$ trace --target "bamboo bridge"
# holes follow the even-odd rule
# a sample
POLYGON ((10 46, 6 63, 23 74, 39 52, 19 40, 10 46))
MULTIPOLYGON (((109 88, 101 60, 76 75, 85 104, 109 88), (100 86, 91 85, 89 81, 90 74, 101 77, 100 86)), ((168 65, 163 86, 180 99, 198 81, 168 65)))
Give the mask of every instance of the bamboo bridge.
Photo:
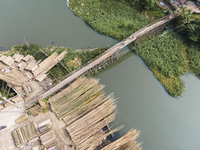
POLYGON ((136 32, 131 35, 122 41, 113 46, 106 51, 102 54, 93 60, 93 61, 79 69, 69 74, 66 78, 50 89, 45 92, 34 99, 30 101, 25 104, 25 107, 28 108, 33 105, 33 104, 39 100, 45 99, 65 86, 77 78, 91 69, 96 66, 100 64, 105 61, 111 57, 115 55, 123 48, 134 41, 135 41, 148 33, 152 32, 166 24, 172 20, 177 17, 178 14, 173 13, 158 20, 148 25, 136 32))

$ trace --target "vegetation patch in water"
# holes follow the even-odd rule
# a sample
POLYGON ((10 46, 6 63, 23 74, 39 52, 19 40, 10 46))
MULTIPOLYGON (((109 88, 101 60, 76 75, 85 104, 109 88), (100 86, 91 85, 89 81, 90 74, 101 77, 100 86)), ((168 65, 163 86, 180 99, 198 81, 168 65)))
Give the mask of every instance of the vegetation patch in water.
POLYGON ((190 71, 195 74, 199 79, 200 77, 200 47, 196 44, 192 44, 194 45, 189 46, 187 50, 187 51, 189 62, 190 71))
POLYGON ((180 35, 176 34, 166 34, 168 35, 160 36, 155 36, 143 41, 139 43, 137 47, 135 47, 131 46, 131 47, 135 52, 135 53, 141 57, 152 71, 157 78, 162 84, 170 95, 174 97, 180 96, 183 92, 184 86, 179 77, 185 73, 186 72, 187 60, 184 53, 186 48, 183 45, 184 40, 180 35))

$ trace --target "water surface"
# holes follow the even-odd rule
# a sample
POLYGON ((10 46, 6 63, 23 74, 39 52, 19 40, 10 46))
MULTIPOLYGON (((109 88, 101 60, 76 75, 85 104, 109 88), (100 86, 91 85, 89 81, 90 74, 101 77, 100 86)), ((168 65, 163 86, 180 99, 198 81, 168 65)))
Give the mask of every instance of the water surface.
POLYGON ((79 49, 82 47, 86 48, 87 47, 95 48, 96 47, 105 47, 108 45, 113 45, 117 41, 113 39, 99 34, 93 30, 88 26, 79 18, 74 15, 69 8, 67 8, 64 0, 4 0, 0 0, 0 47, 3 47, 3 49, 8 49, 14 45, 23 43, 24 39, 31 43, 35 43, 40 44, 43 46, 51 45, 53 41, 55 46, 67 46, 75 49, 79 49))
MULTIPOLYGON (((141 130, 141 135, 139 139, 145 150, 198 150, 200 146, 200 119, 199 115, 200 113, 200 80, 191 75, 181 77, 185 82, 186 88, 183 96, 177 99, 171 97, 167 94, 162 86, 153 75, 151 71, 146 66, 142 60, 131 52, 128 52, 125 56, 113 64, 96 76, 96 78, 100 78, 101 83, 106 85, 105 89, 108 94, 114 92, 115 97, 118 98, 118 109, 119 113, 115 122, 118 122, 118 125, 125 125, 124 129, 119 132, 116 136, 122 135, 130 129, 134 127, 141 130)), ((7 49, 14 45, 23 43, 25 37, 27 41, 34 43, 40 44, 43 46, 51 45, 52 41, 57 46, 68 46, 75 49, 88 46, 89 47, 103 47, 115 44, 117 41, 105 36, 99 34, 86 25, 81 19, 73 15, 73 14, 66 6, 64 0, 0 0, 0 47, 7 49)))

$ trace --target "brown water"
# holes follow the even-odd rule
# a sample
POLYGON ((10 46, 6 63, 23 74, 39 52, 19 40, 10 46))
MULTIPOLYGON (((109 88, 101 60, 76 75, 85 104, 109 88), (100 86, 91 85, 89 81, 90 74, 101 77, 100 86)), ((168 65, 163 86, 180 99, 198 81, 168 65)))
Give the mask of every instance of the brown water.
MULTIPOLYGON (((167 94, 162 86, 157 80, 139 57, 135 56, 132 52, 128 52, 126 55, 113 64, 96 76, 96 78, 100 78, 101 83, 106 85, 106 92, 110 93, 114 92, 115 97, 118 98, 118 109, 119 113, 115 122, 118 122, 118 125, 125 125, 124 129, 119 132, 115 135, 117 136, 121 135, 134 127, 141 130, 141 134, 139 141, 143 142, 142 146, 148 150, 198 150, 200 146, 200 116, 199 118, 200 110, 200 81, 192 75, 181 77, 185 82, 186 88, 183 96, 177 99, 171 97, 167 94)), ((68 46, 77 49, 84 47, 104 47, 108 45, 113 46, 117 41, 105 36, 99 34, 86 25, 81 19, 73 15, 73 14, 66 6, 64 0, 0 0, 0 47, 7 49, 14 45, 23 43, 24 37, 30 42, 40 44, 44 46, 51 45, 52 41, 56 46, 68 46)))

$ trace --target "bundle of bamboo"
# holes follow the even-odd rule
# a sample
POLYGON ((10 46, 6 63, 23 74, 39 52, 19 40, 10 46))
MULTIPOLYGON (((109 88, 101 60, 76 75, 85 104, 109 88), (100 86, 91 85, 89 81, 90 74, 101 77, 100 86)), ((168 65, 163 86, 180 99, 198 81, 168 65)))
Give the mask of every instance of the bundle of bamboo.
POLYGON ((51 103, 52 109, 57 115, 60 119, 71 113, 81 106, 82 106, 88 103, 94 99, 101 95, 102 92, 101 92, 104 86, 102 85, 98 85, 98 80, 94 79, 92 79, 80 78, 70 86, 68 87, 63 91, 49 99, 50 103, 51 103))
POLYGON ((35 69, 32 70, 32 72, 36 78, 36 80, 38 80, 40 82, 46 78, 46 73, 59 62, 61 61, 59 60, 62 60, 67 52, 65 51, 64 51, 59 55, 55 52, 50 56, 43 61, 39 64, 39 67, 33 67, 35 66, 31 67, 35 69))
POLYGON ((38 105, 33 106, 35 107, 30 108, 30 112, 34 117, 38 115, 42 112, 42 108, 38 105))
POLYGON ((61 120, 62 117, 68 127, 66 127, 72 139, 76 145, 80 150, 90 148, 95 143, 99 143, 107 136, 113 133, 121 128, 121 127, 107 133, 103 132, 102 129, 115 119, 116 114, 115 110, 116 110, 115 100, 112 94, 106 97, 103 90, 104 86, 99 84, 99 80, 91 78, 79 78, 63 91, 57 94, 49 99, 52 109, 61 120))
POLYGON ((8 56, 7 58, 2 61, 7 65, 10 66, 14 63, 14 59, 12 57, 8 56))
POLYGON ((139 137, 140 131, 139 131, 135 129, 131 130, 128 132, 123 136, 117 140, 108 145, 101 149, 104 150, 120 150, 122 146, 123 146, 128 143, 131 144, 127 146, 126 149, 127 150, 141 150, 141 143, 139 143, 135 140, 139 137))
POLYGON ((18 54, 20 53, 17 53, 12 56, 14 60, 15 61, 19 63, 24 57, 25 56, 18 54))
POLYGON ((34 57, 30 55, 25 56, 22 60, 24 60, 26 62, 33 60, 34 60, 34 57))
POLYGON ((43 146, 44 144, 45 148, 54 147, 58 146, 59 144, 58 140, 56 136, 53 131, 52 129, 51 131, 50 131, 46 133, 41 136, 40 137, 42 144, 43 146))
POLYGON ((26 113, 24 114, 23 114, 18 118, 15 120, 16 123, 20 123, 25 120, 28 119, 28 114, 26 113))
POLYGON ((4 55, 3 55, 0 57, 0 61, 4 62, 3 61, 8 57, 4 55))
POLYGON ((30 123, 32 124, 29 124, 24 127, 15 129, 16 130, 12 131, 12 135, 15 143, 17 147, 19 147, 24 144, 28 141, 34 138, 38 135, 37 125, 34 123, 30 123))
POLYGON ((90 78, 83 78, 79 78, 64 90, 50 98, 49 100, 53 111, 56 113, 57 117, 64 120, 67 126, 66 128, 70 135, 74 143, 79 150, 89 150, 100 149, 106 146, 107 147, 103 149, 116 149, 120 147, 125 145, 127 150, 129 149, 140 150, 140 145, 142 144, 136 142, 136 138, 139 136, 139 132, 135 130, 129 132, 114 143, 110 146, 108 144, 111 142, 107 142, 106 137, 121 129, 121 126, 113 130, 109 130, 108 124, 112 122, 115 118, 116 114, 116 101, 114 98, 113 94, 111 94, 106 97, 103 90, 104 86, 99 84, 99 80, 90 78), (105 132, 103 129, 107 127, 105 132), (100 144, 104 141, 104 144, 100 144))

